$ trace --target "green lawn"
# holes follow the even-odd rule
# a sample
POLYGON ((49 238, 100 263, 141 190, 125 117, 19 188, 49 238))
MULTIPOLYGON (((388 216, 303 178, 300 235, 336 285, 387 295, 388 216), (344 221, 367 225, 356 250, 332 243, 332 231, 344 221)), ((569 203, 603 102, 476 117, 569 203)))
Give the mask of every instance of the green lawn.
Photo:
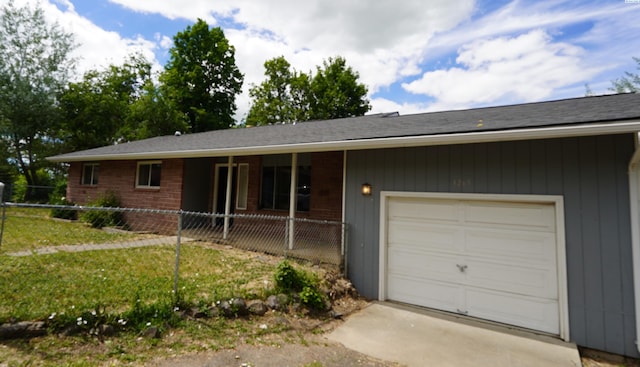
MULTIPOLYGON (((52 313, 71 313, 94 308, 98 305, 104 306, 112 312, 123 310, 132 305, 136 297, 147 303, 171 299, 174 282, 175 250, 172 245, 131 249, 92 251, 73 253, 60 253, 22 257, 0 256, 0 287, 4 295, 0 299, 0 320, 15 318, 21 320, 44 319, 52 313)), ((272 278, 274 265, 254 260, 248 256, 238 257, 233 254, 194 245, 182 245, 179 283, 180 295, 187 301, 211 301, 238 296, 246 296, 263 291, 256 284, 272 278), (252 289, 247 288, 248 283, 252 289)))
MULTIPOLYGON (((15 257, 7 253, 65 244, 110 242, 134 239, 136 235, 124 233, 111 233, 91 228, 82 223, 55 220, 48 217, 48 211, 38 209, 8 208, 3 241, 0 251, 0 323, 17 320, 46 320, 51 326, 58 321, 65 325, 97 309, 114 320, 130 317, 128 327, 133 323, 160 325, 164 331, 162 339, 141 339, 135 328, 125 329, 116 336, 103 340, 86 332, 75 336, 62 337, 54 333, 43 337, 0 342, 0 366, 60 366, 141 365, 153 358, 191 352, 233 347, 237 342, 264 343, 298 338, 295 331, 288 331, 287 324, 251 317, 235 319, 216 317, 204 320, 185 320, 169 325, 166 321, 177 314, 172 310, 176 300, 173 293, 176 250, 172 244, 138 248, 76 252, 63 252, 15 257), (134 320, 136 305, 145 305, 138 320, 134 320), (174 315, 167 317, 166 304, 174 315), (161 316, 148 311, 159 310, 161 316)), ((182 245, 180 254, 179 283, 180 305, 207 308, 217 301, 238 297, 263 299, 274 291, 274 277, 279 259, 240 250, 217 247, 208 243, 190 242, 182 245)))
POLYGON ((0 249, 0 253, 34 250, 39 248, 53 246, 112 242, 135 239, 142 236, 138 234, 128 233, 111 233, 98 229, 92 228, 81 221, 66 221, 50 218, 50 210, 35 208, 20 208, 10 207, 6 208, 4 228, 0 249))

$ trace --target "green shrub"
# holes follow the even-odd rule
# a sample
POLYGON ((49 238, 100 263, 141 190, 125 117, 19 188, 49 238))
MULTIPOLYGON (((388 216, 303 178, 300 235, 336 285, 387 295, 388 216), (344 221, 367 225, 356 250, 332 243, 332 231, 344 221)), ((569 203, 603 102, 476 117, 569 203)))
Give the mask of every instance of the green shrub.
POLYGON ((296 270, 287 260, 284 260, 278 264, 275 275, 275 282, 277 287, 281 290, 287 292, 300 292, 307 285, 307 281, 302 273, 296 270))
POLYGON ((278 264, 275 275, 275 280, 277 288, 281 291, 289 293, 298 293, 302 304, 312 309, 319 310, 324 310, 326 307, 326 297, 319 289, 319 281, 314 274, 295 269, 286 259, 278 264))
MULTIPOLYGON (((100 228, 108 226, 119 226, 123 224, 123 216, 121 212, 117 211, 105 211, 91 210, 83 213, 82 212, 81 219, 88 223, 94 228, 100 228)), ((109 191, 92 202, 89 203, 88 206, 118 208, 120 207, 120 202, 115 193, 109 191)))
MULTIPOLYGON (((72 220, 76 220, 78 218, 78 214, 77 210, 69 209, 55 208, 51 210, 51 216, 55 218, 72 220)), ((49 198, 49 203, 53 205, 73 206, 74 203, 67 201, 65 197, 57 195, 52 194, 49 198)))
POLYGON ((308 307, 312 309, 319 310, 326 310, 325 296, 318 288, 317 286, 312 287, 310 286, 305 286, 299 295, 301 300, 301 303, 308 307))

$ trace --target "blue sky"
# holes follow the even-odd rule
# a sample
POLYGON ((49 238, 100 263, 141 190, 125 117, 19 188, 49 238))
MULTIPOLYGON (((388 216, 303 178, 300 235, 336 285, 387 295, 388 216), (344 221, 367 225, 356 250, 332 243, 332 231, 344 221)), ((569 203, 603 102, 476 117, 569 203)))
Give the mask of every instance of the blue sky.
MULTIPOLYGON (((610 93, 611 80, 623 75, 624 71, 638 72, 632 56, 640 57, 640 0, 589 1, 385 0, 372 1, 358 0, 273 0, 269 1, 241 0, 40 0, 40 4, 49 18, 76 35, 79 72, 121 62, 132 52, 142 52, 160 70, 166 61, 173 36, 200 18, 215 26, 220 26, 236 49, 236 64, 245 76, 244 91, 237 99, 237 119, 241 120, 249 108, 248 88, 263 81, 263 61, 282 55, 299 71, 310 71, 329 57, 343 56, 368 87, 373 112, 397 111, 402 114, 509 104, 585 96, 587 83, 594 94, 610 93)), ((34 4, 36 0, 15 0, 17 5, 34 4)))

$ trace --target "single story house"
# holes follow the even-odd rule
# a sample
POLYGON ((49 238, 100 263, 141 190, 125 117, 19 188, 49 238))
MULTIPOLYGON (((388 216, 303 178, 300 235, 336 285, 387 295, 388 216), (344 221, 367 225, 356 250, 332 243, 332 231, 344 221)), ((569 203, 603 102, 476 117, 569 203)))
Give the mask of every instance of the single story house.
POLYGON ((586 347, 639 358, 637 343, 640 327, 640 151, 637 140, 640 129, 640 94, 620 94, 496 107, 407 115, 389 114, 159 137, 51 157, 52 161, 69 163, 68 199, 80 203, 108 189, 119 193, 123 206, 200 211, 273 214, 342 221, 348 224, 348 276, 361 294, 369 298, 412 304, 551 334, 586 347))

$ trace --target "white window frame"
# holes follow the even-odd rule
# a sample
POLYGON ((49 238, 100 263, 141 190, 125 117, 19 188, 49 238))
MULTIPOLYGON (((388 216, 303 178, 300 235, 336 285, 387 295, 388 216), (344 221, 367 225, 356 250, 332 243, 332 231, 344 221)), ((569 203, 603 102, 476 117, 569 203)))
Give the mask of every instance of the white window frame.
POLYGON ((148 165, 151 166, 155 164, 161 165, 160 166, 161 172, 162 170, 162 161, 158 160, 153 160, 155 161, 141 161, 137 162, 136 176, 135 181, 135 187, 137 188, 148 189, 159 189, 160 185, 156 186, 152 186, 150 180, 151 182, 151 177, 152 171, 150 168, 149 172, 149 177, 147 177, 147 185, 141 185, 139 184, 140 174, 140 167, 144 165, 148 165))
POLYGON ((86 186, 97 186, 99 177, 97 177, 96 172, 96 167, 99 167, 99 163, 84 163, 82 164, 81 185, 86 186), (88 166, 92 167, 91 170, 91 177, 89 181, 91 183, 85 183, 85 167, 89 167, 88 166), (95 184, 94 182, 95 179, 95 184))

